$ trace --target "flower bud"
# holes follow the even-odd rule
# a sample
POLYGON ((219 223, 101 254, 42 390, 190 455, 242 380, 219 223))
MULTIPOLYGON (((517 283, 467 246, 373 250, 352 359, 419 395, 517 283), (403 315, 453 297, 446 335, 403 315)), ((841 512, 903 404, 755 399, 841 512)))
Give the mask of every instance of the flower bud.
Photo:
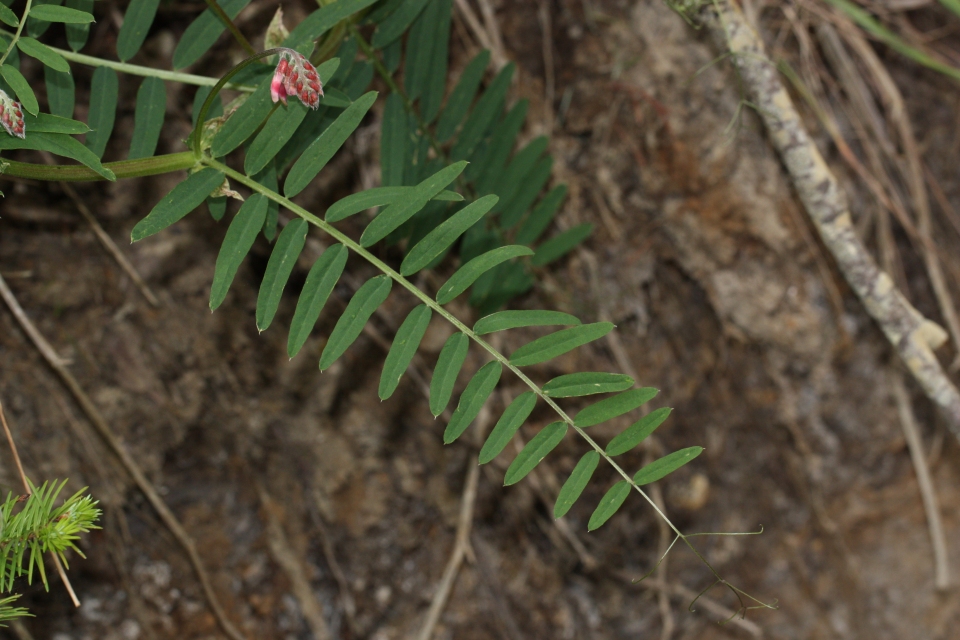
POLYGON ((25 127, 21 105, 16 101, 11 98, 2 90, 0 90, 0 123, 9 135, 21 138, 25 138, 25 127))
POLYGON ((314 67, 303 55, 291 49, 283 49, 280 56, 271 84, 271 95, 273 102, 281 101, 286 104, 286 96, 293 96, 297 98, 306 106, 312 109, 318 109, 320 96, 323 96, 322 84, 314 67))

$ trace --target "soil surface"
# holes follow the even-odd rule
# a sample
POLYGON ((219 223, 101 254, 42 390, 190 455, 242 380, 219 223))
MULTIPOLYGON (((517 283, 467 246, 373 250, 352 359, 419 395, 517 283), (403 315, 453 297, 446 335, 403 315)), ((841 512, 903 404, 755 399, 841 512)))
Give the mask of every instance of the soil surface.
MULTIPOLYGON (((650 443, 621 457, 628 470, 666 452, 699 443, 706 452, 650 492, 683 532, 764 532, 760 535, 692 538, 705 559, 732 585, 779 609, 747 611, 746 622, 717 623, 741 607, 733 592, 717 585, 687 610, 715 578, 689 550, 677 545, 651 579, 637 585, 672 539, 651 508, 635 495, 605 527, 587 534, 587 519, 614 477, 603 465, 573 511, 558 523, 552 516, 552 498, 586 448, 572 433, 529 479, 505 489, 502 477, 514 450, 480 468, 467 554, 432 638, 945 638, 960 635, 960 593, 934 589, 934 562, 923 504, 891 389, 905 379, 938 495, 954 582, 960 581, 960 449, 843 280, 815 235, 732 70, 709 39, 659 0, 507 1, 493 2, 507 58, 519 64, 511 98, 532 101, 525 139, 549 133, 555 180, 570 185, 559 228, 592 221, 598 230, 584 247, 550 269, 516 307, 557 309, 618 325, 616 336, 529 371, 538 382, 573 371, 622 371, 661 391, 654 404, 675 409, 650 443)), ((450 329, 435 321, 428 331, 416 368, 389 401, 376 398, 384 349, 414 301, 396 291, 341 361, 321 375, 316 361, 341 310, 372 269, 352 258, 303 353, 286 358, 286 333, 306 271, 327 240, 310 240, 272 328, 258 335, 253 310, 271 246, 259 238, 222 307, 211 315, 207 296, 225 226, 200 210, 164 233, 131 246, 126 241, 132 227, 181 177, 77 185, 77 191, 162 302, 152 307, 110 256, 58 186, 4 181, 0 216, 0 273, 193 539, 230 620, 249 638, 307 639, 326 626, 333 638, 416 638, 452 553, 467 480, 476 463, 479 436, 443 446, 444 419, 431 416, 422 387, 450 329)), ((85 537, 68 573, 83 605, 74 610, 56 578, 49 591, 24 585, 23 603, 38 616, 2 637, 117 640, 223 638, 185 553, 5 307, 0 314, 0 397, 31 478, 70 478, 69 490, 87 486, 104 508, 103 529, 85 537)), ((957 86, 876 47, 907 98, 926 159, 954 206, 959 208, 957 86)), ((378 115, 373 115, 300 203, 316 212, 355 188, 376 185, 378 115)), ((203 4, 165 5, 138 62, 168 67, 175 39, 203 4)), ((942 321, 922 264, 906 236, 898 235, 906 293, 926 316, 942 321)), ((182 151, 193 90, 170 83, 166 126, 158 152, 182 151)), ((137 80, 121 75, 121 109, 106 159, 120 158, 129 144, 137 80)), ((863 215, 865 198, 812 113, 808 125, 850 193, 854 217, 863 215)), ((781 12, 769 8, 755 14, 776 57, 798 56, 795 42, 781 34, 781 12)), ((90 50, 112 57, 120 14, 114 3, 95 26, 90 50)), ((472 33, 455 10, 451 78, 479 48, 472 33)), ((523 386, 506 373, 481 422, 487 430, 523 386)), ((254 41, 274 11, 274 3, 254 2, 238 20, 254 41)), ((84 120, 90 69, 77 66, 77 118, 84 120)), ((214 75, 228 63, 225 45, 192 71, 214 75)), ((637 418, 625 416, 590 431, 603 443, 637 418)), ((553 418, 541 406, 519 434, 526 441, 553 418)), ((543 332, 518 329, 501 337, 507 352, 543 332)), ((5 453, 0 486, 16 491, 18 479, 5 453)), ((458 390, 485 359, 471 350, 458 390)), ((289 25, 309 10, 307 2, 286 8, 289 25)), ((956 256, 957 236, 943 234, 943 251, 956 256)), ((946 364, 956 353, 950 344, 939 353, 946 364)))

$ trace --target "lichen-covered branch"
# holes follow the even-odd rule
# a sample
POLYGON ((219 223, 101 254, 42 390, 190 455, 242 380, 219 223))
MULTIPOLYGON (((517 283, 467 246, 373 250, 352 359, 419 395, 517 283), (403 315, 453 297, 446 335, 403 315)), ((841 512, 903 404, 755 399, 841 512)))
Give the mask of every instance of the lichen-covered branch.
POLYGON ((790 175, 797 193, 827 248, 834 257, 841 272, 929 398, 938 405, 955 436, 960 440, 960 394, 946 375, 934 352, 948 337, 941 327, 918 312, 897 288, 891 278, 879 268, 855 232, 844 193, 807 132, 780 78, 776 67, 766 54, 762 39, 746 21, 739 7, 730 0, 716 0, 703 5, 701 17, 716 39, 733 54, 732 58, 773 143, 790 175))

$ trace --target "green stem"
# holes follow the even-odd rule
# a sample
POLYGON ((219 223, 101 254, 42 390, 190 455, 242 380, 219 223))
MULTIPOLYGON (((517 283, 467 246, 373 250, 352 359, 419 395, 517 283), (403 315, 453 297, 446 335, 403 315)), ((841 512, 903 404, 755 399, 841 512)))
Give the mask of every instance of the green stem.
POLYGON ((246 50, 249 55, 255 55, 256 51, 234 23, 232 19, 225 12, 215 0, 206 0, 207 3, 211 10, 217 15, 240 45, 246 50))
MULTIPOLYGON (((49 47, 67 60, 94 67, 107 67, 127 74, 146 77, 154 77, 169 81, 173 81, 196 86, 215 86, 220 80, 215 78, 153 68, 126 63, 112 61, 53 47, 49 47)), ((257 88, 253 86, 228 83, 222 88, 250 93, 257 88)))
MULTIPOLYGON (((197 164, 196 155, 191 151, 145 158, 106 163, 102 166, 113 171, 117 178, 134 178, 162 174, 191 168, 197 164)), ((84 165, 44 165, 6 160, 0 160, 3 171, 0 176, 50 181, 98 181, 106 179, 84 165)))
POLYGON ((663 520, 694 552, 713 572, 718 579, 723 580, 656 504, 608 454, 549 397, 544 394, 540 387, 496 349, 477 335, 467 326, 399 273, 333 226, 290 200, 265 187, 256 181, 211 158, 203 158, 202 163, 224 173, 232 179, 275 202, 319 228, 388 276, 466 335, 525 383, 534 393, 554 410, 567 425, 571 427, 637 491, 641 494, 663 520))
POLYGON ((32 0, 26 0, 26 3, 24 11, 20 20, 16 31, 10 43, 0 59, 0 65, 2 65, 16 45, 20 37, 32 5, 32 0))

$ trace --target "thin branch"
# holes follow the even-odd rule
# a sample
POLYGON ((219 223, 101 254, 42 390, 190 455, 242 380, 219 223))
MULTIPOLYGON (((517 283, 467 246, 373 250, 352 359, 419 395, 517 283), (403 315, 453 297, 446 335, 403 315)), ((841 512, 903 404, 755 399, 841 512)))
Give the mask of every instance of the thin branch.
POLYGON ((945 374, 933 351, 944 343, 948 335, 940 326, 921 315, 896 287, 890 277, 878 267, 855 232, 844 193, 807 132, 786 90, 780 80, 776 66, 767 57, 762 40, 746 22, 738 6, 730 0, 716 0, 703 10, 703 16, 717 40, 734 54, 733 60, 767 129, 772 143, 782 158, 800 198, 826 246, 832 253, 840 270, 929 398, 937 404, 955 436, 960 440, 960 394, 945 374))
POLYGON ((257 52, 238 28, 230 17, 225 12, 215 0, 205 0, 210 8, 224 24, 236 40, 245 50, 250 55, 255 55, 257 52))
POLYGON ((897 373, 892 378, 893 393, 902 427, 916 475, 926 515, 933 552, 935 568, 935 587, 942 592, 950 587, 949 564, 945 539, 936 492, 927 463, 925 453, 907 392, 901 376, 897 373))
POLYGON ((45 338, 28 318, 4 279, 0 275, 0 294, 24 331, 47 362, 60 377, 97 431, 120 461, 126 470, 187 554, 198 578, 207 601, 224 633, 232 640, 244 640, 244 638, 229 620, 215 592, 192 539, 111 429, 94 404, 45 338))

